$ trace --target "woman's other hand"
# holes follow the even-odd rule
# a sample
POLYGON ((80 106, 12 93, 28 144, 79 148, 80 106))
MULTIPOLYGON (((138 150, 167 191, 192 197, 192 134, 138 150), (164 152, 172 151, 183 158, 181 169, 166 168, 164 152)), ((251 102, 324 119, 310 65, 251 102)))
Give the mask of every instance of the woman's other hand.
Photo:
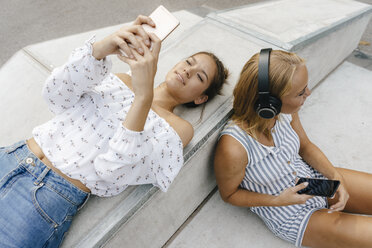
POLYGON ((349 195, 347 191, 343 185, 343 184, 342 180, 337 191, 334 197, 337 197, 338 201, 339 202, 337 202, 331 206, 330 205, 330 210, 333 211, 341 211, 344 209, 349 198, 349 195))
POLYGON ((135 57, 133 53, 134 48, 139 54, 143 55, 144 51, 140 42, 142 40, 147 47, 151 47, 151 40, 149 36, 145 31, 142 26, 142 24, 147 24, 154 28, 156 26, 150 17, 140 15, 135 20, 132 25, 122 27, 116 32, 108 36, 102 40, 94 43, 93 46, 93 51, 92 55, 98 60, 100 60, 111 54, 122 54, 123 51, 127 57, 134 59, 135 57))
POLYGON ((132 75, 132 83, 133 91, 136 97, 144 97, 152 101, 154 83, 154 79, 157 69, 157 64, 160 50, 161 46, 161 40, 154 34, 150 32, 149 37, 152 43, 152 47, 151 51, 141 40, 139 43, 143 52, 142 56, 137 50, 131 49, 134 56, 133 60, 122 55, 118 55, 119 58, 130 66, 132 75))
POLYGON ((275 201, 276 201, 274 205, 277 206, 282 206, 298 204, 305 204, 307 200, 308 200, 314 197, 315 196, 303 194, 298 194, 297 192, 307 187, 309 183, 305 182, 298 185, 286 189, 278 196, 277 197, 275 201))

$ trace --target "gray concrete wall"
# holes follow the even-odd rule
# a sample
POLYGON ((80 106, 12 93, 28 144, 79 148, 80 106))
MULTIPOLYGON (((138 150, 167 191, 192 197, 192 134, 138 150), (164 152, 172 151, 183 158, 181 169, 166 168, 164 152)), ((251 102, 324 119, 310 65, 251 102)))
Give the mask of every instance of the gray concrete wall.
POLYGON ((101 28, 131 21, 135 19, 138 14, 150 14, 158 5, 162 4, 171 11, 176 11, 186 9, 201 15, 205 15, 209 10, 224 9, 233 7, 268 0, 233 0, 229 1, 221 0, 155 0, 151 1, 145 0, 110 0, 106 1, 98 0, 65 0, 57 1, 35 0, 11 0, 13 1, 0 0, 0 67, 17 51, 26 46, 48 40, 101 28))

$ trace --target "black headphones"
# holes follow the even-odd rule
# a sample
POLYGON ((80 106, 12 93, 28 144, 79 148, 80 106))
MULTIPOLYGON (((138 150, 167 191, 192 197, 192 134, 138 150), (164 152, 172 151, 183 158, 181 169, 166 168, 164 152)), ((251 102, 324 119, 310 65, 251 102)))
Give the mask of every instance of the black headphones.
POLYGON ((270 56, 271 48, 265 48, 260 51, 258 70, 258 98, 254 106, 255 110, 260 117, 267 119, 271 119, 280 113, 281 108, 282 104, 281 100, 276 97, 271 95, 269 91, 269 72, 270 56))

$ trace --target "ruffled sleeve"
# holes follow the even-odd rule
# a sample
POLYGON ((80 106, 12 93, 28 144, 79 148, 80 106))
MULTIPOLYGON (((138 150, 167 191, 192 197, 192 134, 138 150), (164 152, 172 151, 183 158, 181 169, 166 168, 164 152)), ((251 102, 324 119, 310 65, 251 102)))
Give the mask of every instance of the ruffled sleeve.
POLYGON ((183 165, 183 145, 181 139, 172 127, 168 123, 164 121, 159 123, 161 130, 156 136, 156 139, 158 143, 154 149, 156 149, 156 157, 153 161, 151 169, 154 175, 155 181, 154 185, 158 187, 165 193, 178 174, 183 165))
POLYGON ((93 37, 87 41, 84 46, 74 50, 69 59, 64 65, 53 70, 52 74, 48 77, 42 90, 42 94, 51 111, 56 114, 58 114, 73 106, 80 98, 83 94, 92 90, 96 86, 101 83, 104 78, 108 75, 111 69, 111 61, 107 58, 97 61, 92 55, 92 45, 95 41, 95 37, 93 37))
POLYGON ((145 158, 153 152, 153 145, 150 139, 146 136, 144 131, 140 132, 133 131, 126 128, 120 124, 118 129, 109 143, 109 148, 107 152, 99 155, 94 161, 94 165, 97 175, 107 182, 113 182, 117 185, 130 185, 134 183, 138 175, 142 175, 147 169, 145 162, 145 158))

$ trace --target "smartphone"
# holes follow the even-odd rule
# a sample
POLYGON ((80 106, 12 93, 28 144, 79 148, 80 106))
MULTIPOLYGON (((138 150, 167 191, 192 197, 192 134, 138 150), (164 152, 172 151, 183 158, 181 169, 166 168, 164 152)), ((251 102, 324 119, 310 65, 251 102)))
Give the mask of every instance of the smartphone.
POLYGON ((156 24, 156 28, 152 28, 152 27, 146 24, 142 25, 145 31, 149 33, 155 33, 159 38, 159 39, 163 41, 180 23, 178 19, 167 10, 164 6, 161 5, 155 9, 149 16, 154 22, 156 24))
POLYGON ((297 181, 296 185, 306 182, 308 182, 309 183, 307 187, 297 192, 299 194, 305 194, 312 195, 329 197, 333 197, 337 190, 340 184, 340 181, 336 180, 321 179, 307 178, 299 178, 298 183, 297 181))

